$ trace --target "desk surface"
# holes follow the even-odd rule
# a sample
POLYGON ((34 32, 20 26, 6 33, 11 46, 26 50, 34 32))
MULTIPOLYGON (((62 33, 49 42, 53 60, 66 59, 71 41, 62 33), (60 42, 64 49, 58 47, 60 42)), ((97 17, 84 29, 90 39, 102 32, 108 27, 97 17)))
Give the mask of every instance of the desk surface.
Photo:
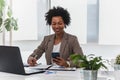
MULTIPOLYGON (((24 76, 25 75, 20 75, 12 74, 10 73, 0 72, 0 80, 84 80, 83 77, 82 73, 83 74, 82 70, 78 69, 77 71, 47 71, 44 73, 37 74, 24 76)), ((113 76, 112 77, 113 73, 112 75, 113 72, 114 71, 110 72, 99 72, 98 76, 98 80, 115 80, 113 76)))

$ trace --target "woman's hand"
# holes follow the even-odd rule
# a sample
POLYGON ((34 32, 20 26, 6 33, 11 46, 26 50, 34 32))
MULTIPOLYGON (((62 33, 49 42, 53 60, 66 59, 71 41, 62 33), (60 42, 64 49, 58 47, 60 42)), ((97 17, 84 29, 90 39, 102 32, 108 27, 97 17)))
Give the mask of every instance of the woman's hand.
POLYGON ((57 64, 58 65, 65 67, 69 67, 69 66, 66 61, 62 58, 60 57, 56 57, 58 58, 53 58, 53 62, 57 64))
POLYGON ((37 59, 31 56, 30 56, 27 61, 30 66, 34 66, 38 63, 37 62, 36 63, 37 59))

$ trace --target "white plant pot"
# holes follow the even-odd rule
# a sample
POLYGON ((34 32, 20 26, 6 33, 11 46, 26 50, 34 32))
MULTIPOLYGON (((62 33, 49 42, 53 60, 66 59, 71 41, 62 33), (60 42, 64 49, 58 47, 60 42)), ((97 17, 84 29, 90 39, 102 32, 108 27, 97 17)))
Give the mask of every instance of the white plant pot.
POLYGON ((97 80, 97 70, 83 70, 84 80, 97 80))
POLYGON ((120 71, 120 70, 116 70, 115 72, 114 70, 114 76, 115 80, 120 80, 120 75, 119 77, 120 71))
POLYGON ((120 65, 118 64, 114 64, 114 68, 115 72, 116 70, 120 70, 120 65))

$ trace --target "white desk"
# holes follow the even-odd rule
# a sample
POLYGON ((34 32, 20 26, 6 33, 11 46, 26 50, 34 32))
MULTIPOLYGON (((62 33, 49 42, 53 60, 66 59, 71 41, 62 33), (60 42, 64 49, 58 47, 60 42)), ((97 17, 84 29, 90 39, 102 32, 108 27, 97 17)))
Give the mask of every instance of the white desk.
MULTIPOLYGON (((0 80, 85 80, 83 78, 82 71, 80 70, 76 70, 78 71, 54 71, 56 72, 52 71, 49 73, 47 72, 38 74, 23 76, 25 75, 19 75, 8 73, 0 72, 0 80)), ((100 71, 98 75, 98 80, 115 80, 113 74, 113 72, 110 72, 110 75, 108 71, 108 73, 104 72, 101 73, 100 71)))

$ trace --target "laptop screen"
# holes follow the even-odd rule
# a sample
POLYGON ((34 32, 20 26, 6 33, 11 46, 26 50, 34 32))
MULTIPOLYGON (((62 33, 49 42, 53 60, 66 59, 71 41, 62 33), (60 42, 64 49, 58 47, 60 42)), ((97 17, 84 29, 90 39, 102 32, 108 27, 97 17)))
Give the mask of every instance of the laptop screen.
MULTIPOLYGON (((12 73, 25 75, 26 74, 25 71, 22 60, 20 52, 20 49, 18 47, 14 46, 0 46, 0 71, 12 73)), ((44 71, 37 71, 39 70, 35 71, 32 73, 29 74, 41 73, 46 72, 44 71)), ((28 74, 30 73, 26 73, 28 74)))

